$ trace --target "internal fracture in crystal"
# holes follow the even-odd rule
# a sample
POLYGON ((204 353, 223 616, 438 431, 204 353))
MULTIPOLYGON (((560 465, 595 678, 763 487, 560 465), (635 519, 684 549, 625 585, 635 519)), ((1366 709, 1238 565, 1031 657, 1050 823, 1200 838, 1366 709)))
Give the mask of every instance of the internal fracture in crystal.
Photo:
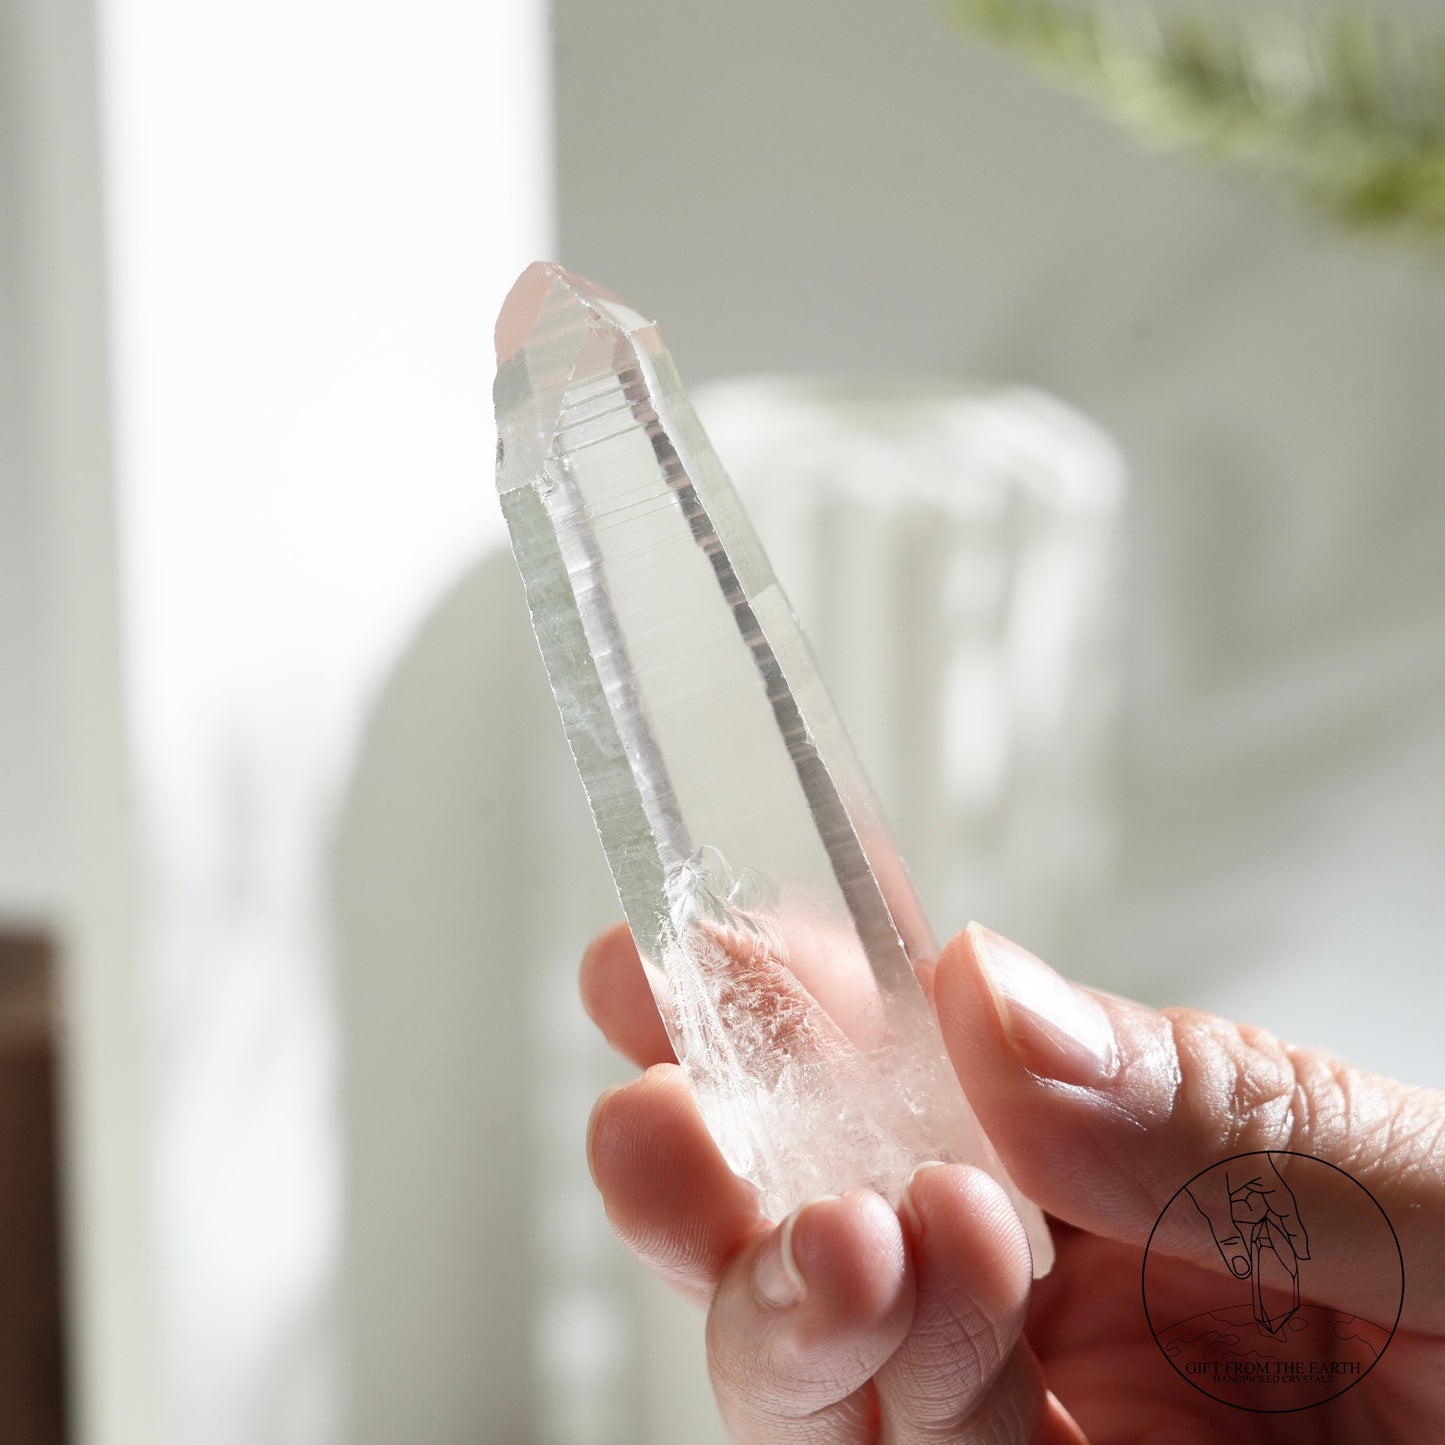
POLYGON ((610 867, 663 1019, 704 1118, 732 1168, 756 1184, 773 1218, 813 1195, 871 1186, 896 1204, 912 1169, 923 1160, 956 1160, 986 1167, 1008 1189, 1028 1228, 1038 1274, 1048 1269, 1053 1252, 1042 1214, 1010 1183, 958 1085, 916 971, 937 949, 864 773, 751 524, 693 412, 656 326, 602 289, 549 263, 524 271, 505 302, 497 327, 498 486, 542 655, 610 867))

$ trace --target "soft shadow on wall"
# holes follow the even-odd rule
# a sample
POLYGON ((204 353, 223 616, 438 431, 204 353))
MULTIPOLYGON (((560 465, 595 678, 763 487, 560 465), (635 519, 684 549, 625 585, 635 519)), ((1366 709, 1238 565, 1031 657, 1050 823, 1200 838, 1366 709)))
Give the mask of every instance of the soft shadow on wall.
POLYGON ((509 554, 498 551, 473 568, 433 610, 375 707, 333 850, 333 900, 342 1038, 347 1220, 343 1263, 346 1370, 353 1445, 628 1439, 627 1326, 611 1276, 626 1266, 586 1175, 582 1136, 595 1093, 618 1076, 575 996, 578 943, 617 914, 617 903, 531 637, 519 579, 509 554))

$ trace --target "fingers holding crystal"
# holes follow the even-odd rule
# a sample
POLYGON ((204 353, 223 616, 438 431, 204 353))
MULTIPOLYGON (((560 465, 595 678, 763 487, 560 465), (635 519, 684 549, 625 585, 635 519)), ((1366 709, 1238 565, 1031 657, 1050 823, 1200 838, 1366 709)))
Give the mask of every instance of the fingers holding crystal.
MULTIPOLYGON (((1314 1049, 1289 1044, 1264 1030, 1193 1010, 1159 1010, 1075 985, 1011 942, 973 925, 942 950, 936 976, 936 1008, 954 1066, 1014 1179, 1045 1209, 1080 1229, 1142 1247, 1154 1236, 1155 1248, 1243 1278, 1253 1275, 1251 1210, 1273 1215, 1288 1256, 1272 1250, 1284 1265, 1314 1255, 1315 1233, 1323 1228, 1358 1235, 1360 1200, 1387 1223, 1407 1275, 1434 1279, 1445 1267, 1445 1142, 1440 1125, 1445 1103, 1440 1092, 1374 1075, 1314 1049), (1324 1169, 1299 1207, 1275 1165, 1283 1160, 1319 1160, 1324 1169), (1160 1219, 1185 1185, 1211 1229, 1186 1231, 1160 1219), (1196 1175, 1225 1161, 1239 1161, 1240 1179, 1196 1175), (1235 1198, 1237 1185, 1253 1182, 1253 1200, 1235 1198), (1308 1237, 1299 1222, 1301 1207, 1309 1223, 1308 1237)), ((1333 1296, 1364 1316, 1401 1307, 1396 1274, 1361 1268, 1357 1251, 1335 1254, 1333 1296)), ((1402 1323, 1435 1330, 1445 1327, 1445 1305, 1437 1295, 1406 1293, 1402 1323)))
POLYGON ((912 1318, 913 1278, 898 1218, 879 1195, 860 1189, 840 1198, 828 1196, 802 1204, 780 1226, 752 1242, 727 1269, 708 1317, 708 1356, 718 1403, 734 1440, 779 1445, 863 1445, 879 1438, 879 1399, 872 1377, 901 1344, 912 1318))
POLYGON ((979 1169, 934 1165, 914 1175, 900 1220, 878 1195, 864 1189, 799 1205, 779 1227, 750 1241, 724 1275, 708 1319, 709 1364, 720 1406, 734 1440, 779 1445, 857 1445, 882 1439, 906 1445, 989 1441, 991 1445, 1082 1445, 1083 1434, 1044 1387, 1038 1361, 1020 1337, 1032 1276, 1027 1236, 1005 1193, 979 1169))
POLYGON ((981 1171, 961 1166, 930 1165, 920 1168, 909 1181, 900 1210, 914 1266, 916 1297, 912 1329, 904 1342, 878 1373, 878 1387, 891 1438, 901 1442, 965 1439, 964 1423, 980 1424, 980 1410, 996 1425, 1005 1418, 1031 1421, 1040 1413, 1043 1392, 1034 1363, 1010 1361, 1020 1339, 1031 1282, 1030 1250, 1021 1224, 1004 1191, 981 1171))
POLYGON ((621 922, 597 937, 585 952, 580 969, 580 987, 585 1010, 615 1049, 640 1067, 647 1068, 656 1063, 677 1061, 660 1015, 628 925, 621 922))
MULTIPOLYGON (((695 1300, 712 1302, 708 1330, 709 1360, 719 1401, 736 1439, 840 1445, 873 1440, 884 1425, 898 1441, 1080 1439, 1041 1383, 1037 1363, 1019 1336, 1031 1269, 1027 1237, 1004 1192, 981 1171, 955 1166, 924 1169, 912 1180, 900 1219, 877 1194, 864 1190, 808 1201, 776 1227, 764 1219, 756 1189, 732 1173, 708 1133, 680 1068, 657 1063, 639 1080, 606 1093, 593 1112, 588 1141, 591 1168, 618 1236, 650 1268, 695 1300)), ((627 962, 624 937, 604 939, 614 957, 588 960, 597 995, 615 1002, 606 971, 627 962)))
POLYGON ((658 1064, 634 1082, 606 1092, 595 1106, 588 1130, 588 1160, 614 1230, 631 1251, 663 1278, 700 1302, 709 1299, 727 1263, 743 1244, 766 1228, 755 1189, 732 1173, 716 1149, 677 1065, 658 1064))

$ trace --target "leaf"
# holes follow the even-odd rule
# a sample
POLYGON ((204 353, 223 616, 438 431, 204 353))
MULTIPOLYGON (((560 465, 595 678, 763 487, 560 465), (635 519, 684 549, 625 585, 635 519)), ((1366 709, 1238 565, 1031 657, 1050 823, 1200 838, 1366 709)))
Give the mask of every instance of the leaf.
POLYGON ((1248 165, 1346 223, 1445 239, 1445 33, 1403 19, 1346 10, 1260 4, 1244 10, 1176 5, 1166 11, 1140 3, 1085 8, 1055 0, 946 0, 948 7, 968 28, 1020 54, 1052 78, 1086 94, 1143 138, 1200 155, 1248 165))

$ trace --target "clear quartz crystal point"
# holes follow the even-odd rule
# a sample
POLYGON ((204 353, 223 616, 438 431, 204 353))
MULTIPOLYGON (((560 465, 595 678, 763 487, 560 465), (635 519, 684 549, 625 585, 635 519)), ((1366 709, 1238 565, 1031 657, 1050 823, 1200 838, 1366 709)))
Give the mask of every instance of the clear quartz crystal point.
POLYGON ((532 264, 512 288, 497 323, 498 487, 542 653, 615 882, 656 999, 703 1116, 732 1168, 756 1185, 772 1218, 810 1197, 867 1185, 896 1203, 913 1167, 925 1160, 965 1161, 986 1168, 1008 1189, 1028 1229, 1038 1275, 1054 1257, 1043 1214, 1010 1183, 957 1083, 914 967, 931 963, 937 948, 864 773, 752 526, 694 414, 656 326, 603 290, 551 263, 532 264))

